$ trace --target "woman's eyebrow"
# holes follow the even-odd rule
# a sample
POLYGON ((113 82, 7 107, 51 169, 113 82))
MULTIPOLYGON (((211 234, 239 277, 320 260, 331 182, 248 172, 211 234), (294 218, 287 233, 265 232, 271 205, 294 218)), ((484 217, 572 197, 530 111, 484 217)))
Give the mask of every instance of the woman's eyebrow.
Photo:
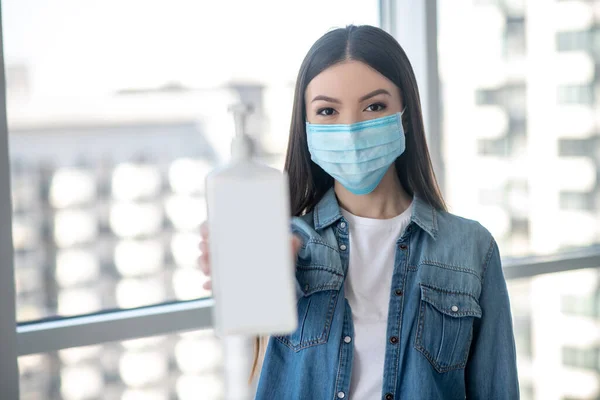
POLYGON ((318 101, 321 100, 333 103, 340 104, 341 104, 341 101, 337 99, 328 96, 322 95, 317 95, 317 96, 313 98, 312 102, 318 101))
MULTIPOLYGON (((387 90, 383 89, 377 89, 363 96, 359 99, 359 102, 362 102, 375 96, 380 94, 384 94, 390 96, 392 95, 387 90)), ((318 95, 313 98, 312 102, 318 101, 320 100, 338 104, 341 104, 341 101, 335 98, 323 95, 318 95)))
POLYGON ((383 89, 377 89, 363 96, 359 99, 359 102, 362 102, 375 96, 380 94, 384 94, 390 96, 392 95, 387 90, 383 89))

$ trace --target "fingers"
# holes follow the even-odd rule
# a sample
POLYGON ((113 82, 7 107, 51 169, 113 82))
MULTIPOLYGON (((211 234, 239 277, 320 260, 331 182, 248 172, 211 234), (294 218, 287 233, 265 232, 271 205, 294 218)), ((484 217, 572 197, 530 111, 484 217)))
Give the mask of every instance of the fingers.
POLYGON ((209 276, 210 276, 211 272, 210 264, 209 263, 207 259, 207 256, 203 254, 199 257, 198 258, 197 263, 200 269, 204 275, 209 276))
POLYGON ((201 236, 204 241, 208 241, 208 237, 209 235, 208 230, 208 226, 207 221, 205 221, 201 224, 200 228, 200 232, 201 236))
POLYGON ((209 259, 208 243, 203 241, 199 243, 199 247, 201 252, 201 254, 198 258, 198 265, 204 274, 208 276, 210 275, 211 271, 209 259))
POLYGON ((203 283, 202 287, 206 290, 212 290, 212 282, 210 278, 211 272, 209 257, 209 246, 208 242, 209 238, 208 227, 207 221, 205 221, 200 225, 200 230, 201 240, 199 244, 199 248, 202 254, 198 258, 198 264, 201 270, 209 279, 203 283))
POLYGON ((200 268, 205 275, 210 276, 209 248, 208 241, 208 228, 207 221, 204 221, 200 227, 201 240, 199 243, 199 247, 201 254, 197 261, 200 268))
POLYGON ((302 240, 298 237, 294 235, 292 235, 292 249, 294 257, 296 256, 300 249, 302 245, 302 240))
POLYGON ((212 290, 212 283, 211 278, 210 280, 211 271, 209 259, 208 254, 208 243, 202 241, 199 246, 202 253, 198 259, 198 264, 203 274, 210 278, 204 283, 203 283, 202 287, 206 290, 212 290))

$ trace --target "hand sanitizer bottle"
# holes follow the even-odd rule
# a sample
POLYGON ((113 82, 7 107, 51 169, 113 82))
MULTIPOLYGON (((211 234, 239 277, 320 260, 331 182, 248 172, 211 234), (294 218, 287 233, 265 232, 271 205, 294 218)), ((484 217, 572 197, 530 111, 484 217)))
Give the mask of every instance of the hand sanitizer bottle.
POLYGON ((250 138, 245 133, 245 120, 250 108, 243 105, 237 105, 231 108, 234 114, 236 131, 232 144, 232 157, 229 164, 210 173, 206 181, 210 254, 215 305, 213 315, 216 334, 220 336, 229 335, 265 335, 290 333, 297 328, 294 263, 291 246, 291 240, 288 179, 286 174, 253 160, 252 155, 253 146, 250 138))

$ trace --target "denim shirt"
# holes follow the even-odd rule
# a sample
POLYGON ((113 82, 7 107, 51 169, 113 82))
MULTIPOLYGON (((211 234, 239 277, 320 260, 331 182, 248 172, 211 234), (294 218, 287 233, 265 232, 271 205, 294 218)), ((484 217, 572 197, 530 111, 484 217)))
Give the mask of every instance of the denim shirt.
MULTIPOLYGON (((414 197, 411 221, 402 236, 398 238, 390 294, 382 389, 378 398, 383 400, 484 399, 519 399, 516 356, 509 300, 497 245, 490 233, 478 223, 436 210, 418 197, 414 197)), ((348 399, 353 353, 353 328, 352 313, 344 293, 344 280, 348 269, 349 251, 348 223, 342 216, 334 191, 330 190, 310 213, 293 219, 293 232, 304 240, 296 264, 298 327, 292 334, 270 337, 258 385, 256 399, 333 400, 348 399)))

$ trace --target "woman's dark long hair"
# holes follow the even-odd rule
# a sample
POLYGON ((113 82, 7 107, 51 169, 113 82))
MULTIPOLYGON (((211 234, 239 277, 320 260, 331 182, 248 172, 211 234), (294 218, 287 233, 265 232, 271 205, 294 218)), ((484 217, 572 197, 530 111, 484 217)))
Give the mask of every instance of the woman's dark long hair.
MULTIPOLYGON (((403 188, 411 196, 415 195, 439 210, 447 210, 436 180, 426 142, 419 94, 415 77, 411 64, 402 48, 394 38, 383 30, 372 26, 351 26, 332 30, 316 41, 307 54, 300 68, 296 83, 290 132, 285 165, 285 169, 289 176, 291 209, 293 216, 299 216, 312 210, 324 195, 333 185, 334 179, 312 161, 307 144, 305 124, 306 120, 305 93, 308 84, 321 72, 338 63, 349 60, 360 61, 370 66, 395 84, 399 89, 406 110, 403 115, 403 124, 406 135, 406 150, 395 162, 396 171, 403 188)), ((256 372, 259 356, 264 344, 257 340, 255 349, 256 353, 252 376, 256 372)))
POLYGON ((419 94, 415 77, 411 64, 402 48, 394 38, 382 29, 370 26, 349 26, 330 31, 316 41, 306 56, 300 68, 296 83, 289 140, 285 165, 285 169, 289 175, 291 208, 293 215, 297 216, 311 211, 322 197, 333 184, 333 178, 312 161, 307 144, 305 123, 306 121, 305 92, 308 85, 316 76, 329 67, 346 60, 360 61, 370 66, 395 84, 399 89, 406 110, 402 117, 406 135, 406 150, 395 162, 396 169, 403 188, 410 195, 416 195, 437 209, 445 211, 446 207, 435 178, 426 142, 419 94))

